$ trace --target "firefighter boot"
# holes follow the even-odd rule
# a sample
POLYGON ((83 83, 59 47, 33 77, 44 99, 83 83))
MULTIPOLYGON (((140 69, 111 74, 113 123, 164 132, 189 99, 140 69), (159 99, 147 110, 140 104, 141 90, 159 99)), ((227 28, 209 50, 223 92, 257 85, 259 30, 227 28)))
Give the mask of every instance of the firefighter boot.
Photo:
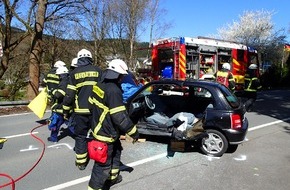
POLYGON ((102 189, 106 190, 110 189, 110 187, 121 182, 122 181, 122 177, 123 176, 119 175, 118 176, 116 179, 112 180, 106 180, 105 185, 104 183, 104 188, 102 189))
POLYGON ((89 161, 88 157, 85 163, 77 163, 75 160, 75 165, 77 166, 79 170, 85 170, 85 169, 89 162, 89 161))

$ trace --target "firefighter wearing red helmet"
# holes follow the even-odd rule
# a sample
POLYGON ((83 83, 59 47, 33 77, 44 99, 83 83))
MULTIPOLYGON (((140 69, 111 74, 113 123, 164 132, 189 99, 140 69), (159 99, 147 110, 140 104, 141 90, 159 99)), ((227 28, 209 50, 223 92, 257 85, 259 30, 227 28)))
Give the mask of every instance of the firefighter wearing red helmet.
POLYGON ((125 62, 119 59, 115 59, 110 62, 108 68, 103 72, 102 79, 97 85, 94 86, 92 96, 88 99, 92 106, 92 112, 93 116, 92 127, 94 141, 99 143, 103 146, 107 148, 105 159, 102 162, 97 160, 95 161, 91 176, 88 189, 106 189, 113 185, 122 181, 122 177, 119 173, 120 162, 122 147, 119 139, 120 135, 119 132, 125 133, 132 137, 135 142, 138 138, 139 134, 136 127, 130 119, 123 102, 121 84, 120 84, 124 76, 128 74, 128 68, 125 62))

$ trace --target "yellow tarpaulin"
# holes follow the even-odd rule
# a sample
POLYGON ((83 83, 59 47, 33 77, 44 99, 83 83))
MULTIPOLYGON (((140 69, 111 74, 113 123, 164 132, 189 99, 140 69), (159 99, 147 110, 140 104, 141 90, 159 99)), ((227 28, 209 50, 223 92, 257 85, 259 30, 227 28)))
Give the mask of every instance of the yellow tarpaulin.
POLYGON ((43 117, 47 106, 47 102, 48 98, 47 96, 47 92, 46 88, 44 89, 29 103, 28 108, 32 110, 40 119, 43 117))

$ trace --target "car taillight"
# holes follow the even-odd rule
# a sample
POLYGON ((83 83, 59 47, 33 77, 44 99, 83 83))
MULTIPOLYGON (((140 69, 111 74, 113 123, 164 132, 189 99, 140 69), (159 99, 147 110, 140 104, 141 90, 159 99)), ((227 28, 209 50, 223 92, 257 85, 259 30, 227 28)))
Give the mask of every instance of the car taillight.
POLYGON ((231 128, 234 129, 238 129, 242 128, 242 123, 241 118, 239 114, 232 114, 231 117, 231 128))

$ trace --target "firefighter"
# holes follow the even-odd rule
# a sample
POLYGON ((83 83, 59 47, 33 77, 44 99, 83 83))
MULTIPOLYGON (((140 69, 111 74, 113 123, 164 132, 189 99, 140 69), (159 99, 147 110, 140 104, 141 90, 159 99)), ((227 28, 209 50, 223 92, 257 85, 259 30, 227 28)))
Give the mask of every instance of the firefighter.
POLYGON ((59 83, 59 76, 55 73, 57 69, 57 68, 61 67, 65 67, 67 65, 64 62, 59 60, 60 61, 56 61, 53 67, 48 73, 44 79, 43 81, 45 84, 47 89, 48 95, 48 99, 51 100, 52 93, 54 89, 58 87, 59 83))
POLYGON ((68 82, 68 70, 65 66, 57 68, 57 69, 55 74, 59 76, 59 85, 52 92, 52 96, 53 104, 51 108, 52 112, 52 114, 49 120, 49 123, 48 128, 51 132, 50 136, 47 140, 51 142, 57 142, 58 140, 58 133, 61 126, 64 122, 62 105, 63 99, 65 95, 68 82))
POLYGON ((78 58, 76 57, 77 58, 73 58, 71 62, 70 69, 70 71, 74 70, 77 66, 77 64, 78 58))
POLYGON ((253 105, 257 98, 257 91, 261 89, 261 86, 258 73, 258 68, 256 64, 250 64, 245 75, 245 81, 244 96, 246 99, 245 103, 244 104, 247 111, 252 111, 253 105))
MULTIPOLYGON (((74 125, 72 117, 73 118, 72 116, 71 118, 71 115, 73 111, 71 108, 68 112, 67 110, 66 113, 69 113, 66 116, 65 120, 66 126, 67 124, 69 131, 70 129, 71 136, 74 138, 75 137, 74 132, 74 127, 75 123, 74 125)), ((77 62, 78 58, 77 57, 72 59, 69 71, 69 73, 73 71, 77 66, 77 62)))
POLYGON ((121 82, 123 77, 128 74, 128 68, 125 62, 119 59, 114 59, 109 64, 108 68, 104 71, 101 82, 94 86, 92 95, 89 99, 89 101, 92 105, 93 120, 92 125, 93 136, 95 140, 106 143, 108 147, 107 156, 107 161, 103 164, 95 162, 92 171, 88 189, 92 190, 99 189, 106 189, 113 185, 122 181, 122 177, 119 173, 120 162, 122 147, 119 139, 121 131, 131 136, 134 140, 135 143, 139 136, 139 134, 136 127, 130 119, 123 103, 122 95, 121 82))
POLYGON ((71 116, 72 124, 74 129, 75 141, 75 148, 74 148, 76 155, 75 165, 81 170, 85 169, 89 161, 88 157, 87 148, 87 134, 90 128, 91 122, 91 116, 89 108, 89 104, 88 99, 92 92, 92 87, 99 81, 102 72, 100 68, 93 65, 93 61, 91 52, 86 49, 81 49, 77 55, 77 64, 75 69, 70 72, 69 80, 69 84, 67 86, 67 92, 64 101, 63 106, 65 119, 68 119, 71 108, 73 112, 71 116))
POLYGON ((217 82, 218 82, 224 85, 230 89, 232 91, 236 90, 235 89, 235 81, 233 75, 230 70, 231 70, 231 67, 229 63, 225 63, 222 65, 222 69, 217 72, 215 77, 217 82))

